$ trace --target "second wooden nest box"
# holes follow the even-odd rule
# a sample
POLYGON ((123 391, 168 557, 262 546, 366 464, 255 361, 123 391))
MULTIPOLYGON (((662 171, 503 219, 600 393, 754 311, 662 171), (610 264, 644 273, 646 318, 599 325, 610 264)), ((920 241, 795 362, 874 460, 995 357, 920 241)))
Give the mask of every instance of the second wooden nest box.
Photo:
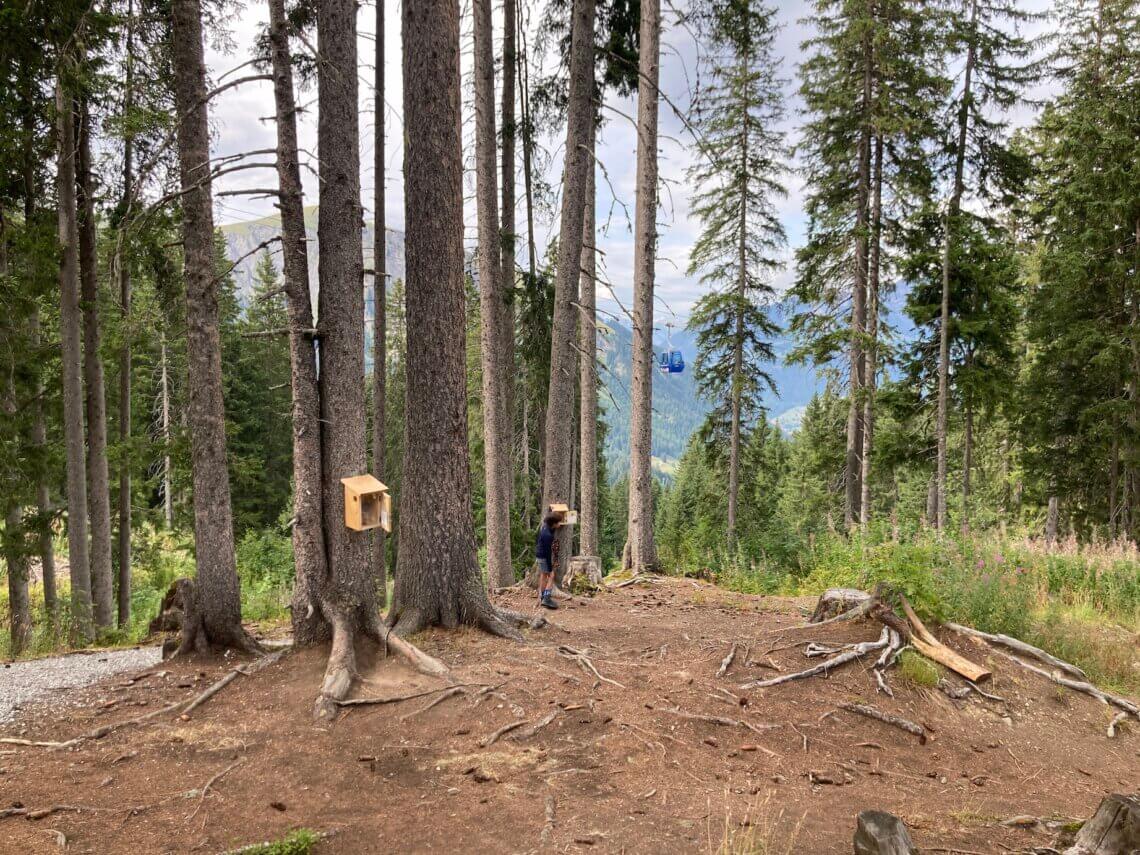
POLYGON ((386 486, 372 475, 364 474, 340 479, 344 486, 345 524, 347 528, 357 531, 364 531, 379 528, 391 533, 391 497, 386 486))

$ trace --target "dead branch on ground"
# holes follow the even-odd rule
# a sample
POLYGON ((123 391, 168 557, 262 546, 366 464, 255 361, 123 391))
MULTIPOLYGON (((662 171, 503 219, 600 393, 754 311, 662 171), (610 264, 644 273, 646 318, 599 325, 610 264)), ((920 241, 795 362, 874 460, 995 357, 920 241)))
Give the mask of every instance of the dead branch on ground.
POLYGON ((585 672, 592 675, 600 682, 605 682, 620 688, 626 688, 625 686, 614 680, 604 677, 596 668, 588 656, 583 652, 571 647, 565 645, 561 645, 556 649, 559 655, 577 662, 580 668, 585 672))
POLYGON ((1140 706, 1128 699, 1103 691, 1091 683, 1068 678, 1057 672, 1050 672, 1024 661, 1013 655, 1002 652, 1003 656, 1026 669, 1066 688, 1089 695, 1107 705, 1114 706, 1131 716, 1140 719, 1140 706))
POLYGON ((1072 664, 1059 659, 1041 649, 1010 636, 1002 634, 993 634, 955 623, 949 622, 942 625, 949 629, 976 638, 983 639, 991 644, 1005 647, 1017 653, 1034 658, 1055 669, 1066 673, 1075 679, 1088 682, 1088 678, 1083 670, 1072 664))
POLYGON ((918 737, 921 744, 925 744, 928 739, 922 726, 911 721, 888 713, 883 712, 874 707, 864 704, 844 702, 838 705, 841 709, 888 724, 901 729, 918 737))
POLYGON ((715 675, 718 678, 722 677, 726 674, 728 669, 731 665, 736 655, 738 644, 733 642, 729 651, 722 661, 715 675))
POLYGON ((501 727, 480 741, 480 746, 484 748, 494 744, 499 738, 513 730, 527 724, 526 719, 519 719, 501 727))
POLYGON ((465 689, 459 686, 455 686, 448 689, 424 706, 401 716, 399 721, 402 723, 415 716, 427 711, 451 697, 465 693, 465 689))
POLYGON ((767 730, 779 729, 780 725, 766 725, 758 727, 746 721, 725 717, 687 712, 675 707, 658 707, 661 711, 685 719, 704 722, 720 726, 731 727, 741 727, 763 736, 767 730))
POLYGON ((872 652, 886 648, 890 642, 890 629, 884 625, 881 635, 877 641, 862 642, 843 652, 813 667, 806 670, 759 681, 753 681, 737 686, 742 690, 770 687, 795 680, 825 674, 834 669, 849 662, 856 660, 872 652))

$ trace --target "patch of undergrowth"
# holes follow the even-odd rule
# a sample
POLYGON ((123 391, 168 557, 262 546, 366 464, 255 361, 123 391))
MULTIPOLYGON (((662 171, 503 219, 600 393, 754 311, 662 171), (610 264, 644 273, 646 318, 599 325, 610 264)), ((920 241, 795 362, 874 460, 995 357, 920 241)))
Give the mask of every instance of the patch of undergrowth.
POLYGON ((929 688, 935 688, 942 676, 940 666, 912 650, 906 650, 899 656, 898 671, 904 682, 914 687, 929 688))
POLYGON ((257 844, 230 851, 227 855, 310 855, 320 839, 320 834, 309 829, 301 828, 290 832, 284 837, 277 841, 257 844))
POLYGON ((748 593, 768 593, 774 590, 793 595, 817 595, 830 587, 852 587, 870 591, 880 580, 907 596, 921 614, 939 621, 953 621, 994 633, 1004 633, 1038 646, 1083 668, 1096 683, 1127 693, 1140 693, 1140 668, 1136 654, 1140 632, 1140 553, 1135 546, 1118 544, 1079 545, 1074 542, 1048 545, 1034 540, 986 536, 946 537, 921 532, 906 540, 893 540, 888 530, 872 530, 864 534, 822 536, 802 548, 791 562, 781 565, 747 563, 737 560, 723 563, 717 577, 724 587, 748 593))

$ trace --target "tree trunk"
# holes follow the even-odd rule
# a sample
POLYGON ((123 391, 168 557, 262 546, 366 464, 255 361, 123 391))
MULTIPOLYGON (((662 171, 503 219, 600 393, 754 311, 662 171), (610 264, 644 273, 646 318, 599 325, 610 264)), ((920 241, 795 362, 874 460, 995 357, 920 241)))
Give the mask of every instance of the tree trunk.
POLYGON ((500 325, 504 386, 503 423, 504 433, 501 443, 510 467, 507 483, 508 494, 508 515, 514 492, 515 459, 513 453, 515 440, 514 423, 516 401, 515 344, 515 320, 514 297, 516 279, 515 188, 515 141, 516 137, 515 102, 516 70, 518 59, 516 44, 517 17, 515 0, 503 0, 503 67, 501 115, 501 227, 499 237, 501 248, 500 272, 502 277, 500 310, 502 314, 500 325))
POLYGON ((327 0, 318 7, 318 54, 324 58, 318 77, 318 149, 320 153, 318 312, 320 327, 320 356, 318 378, 323 522, 326 578, 318 586, 320 611, 332 630, 332 647, 316 711, 321 716, 331 715, 351 684, 355 669, 354 641, 358 634, 378 635, 374 582, 369 559, 369 534, 346 528, 343 479, 364 473, 367 467, 364 386, 364 347, 359 153, 356 4, 350 0, 327 0))
MULTIPOLYGON (((27 555, 24 548, 25 536, 23 524, 23 509, 13 497, 8 497, 9 507, 5 518, 4 543, 4 556, 7 566, 9 600, 8 604, 10 624, 10 655, 15 656, 24 651, 31 632, 31 620, 28 583, 27 555)), ((0 280, 8 277, 7 222, 4 212, 0 209, 0 280)), ((17 410, 16 390, 10 377, 4 408, 6 416, 12 416, 17 410)))
MULTIPOLYGON (((964 396, 963 468, 962 477, 962 502, 961 533, 966 536, 970 530, 970 509, 974 419, 973 404, 968 391, 964 396)), ((968 372, 972 361, 972 355, 967 353, 965 366, 968 372)))
POLYGON ((80 326, 81 316, 78 274, 78 235, 75 188, 75 163, 76 141, 71 97, 65 94, 62 84, 57 82, 56 105, 59 127, 58 185, 59 239, 62 249, 59 276, 61 295, 60 325, 63 384, 63 405, 67 482, 68 542, 71 587, 72 637, 83 644, 93 638, 88 533, 88 510, 83 408, 82 347, 80 326))
POLYGON ((976 29, 978 9, 977 0, 971 0, 970 39, 964 73, 962 103, 958 113, 957 143, 953 186, 944 221, 944 240, 942 256, 942 288, 939 339, 938 406, 936 427, 938 512, 936 519, 936 527, 943 530, 947 523, 946 499, 947 485, 947 452, 949 405, 949 352, 950 290, 955 229, 964 188, 964 168, 972 92, 972 78, 976 57, 976 29))
POLYGON ((937 484, 936 478, 932 477, 928 483, 925 517, 926 524, 933 526, 936 525, 936 519, 938 507, 937 484))
POLYGON ((94 623, 98 629, 111 627, 114 619, 114 605, 109 478, 107 457, 105 384, 101 348, 101 334, 99 310, 97 241, 91 169, 91 134, 89 110, 85 99, 78 101, 77 165, 76 170, 79 243, 79 267, 83 325, 85 405, 87 434, 87 452, 86 456, 90 534, 90 569, 94 623))
POLYGON ((878 363, 878 337, 881 248, 882 184, 883 141, 881 135, 874 138, 874 158, 872 176, 872 193, 870 219, 871 238, 868 263, 867 334, 865 353, 864 389, 862 419, 863 425, 862 438, 860 484, 861 491, 860 506, 860 523, 865 530, 871 520, 872 510, 871 475, 874 422, 874 401, 878 363))
MULTIPOLYGON (((543 456, 543 510, 558 502, 570 503, 576 356, 575 345, 576 300, 581 273, 581 257, 586 185, 589 168, 589 140, 593 125, 595 3, 591 0, 573 0, 568 116, 551 347, 550 370, 543 456)), ((558 531, 560 563, 555 569, 555 581, 560 582, 570 556, 569 527, 558 531)))
MULTIPOLYGON (((36 505, 39 518, 38 533, 38 552, 41 562, 45 608, 49 622, 54 626, 58 613, 54 548, 50 520, 53 512, 45 467, 39 465, 36 474, 36 505)), ((33 110, 26 110, 22 125, 24 154, 23 183, 25 229, 32 229, 36 223, 36 133, 33 110)), ((43 408, 44 389, 41 374, 37 371, 32 406, 31 445, 36 458, 42 462, 46 443, 46 431, 43 408)), ((38 306, 33 305, 28 324, 29 346, 31 353, 38 356, 40 349, 40 323, 38 306)))
POLYGON ((579 286, 579 345, 580 377, 579 430, 580 490, 581 499, 579 511, 580 553, 587 556, 599 556, 598 522, 597 402, 598 388, 597 361, 596 274, 596 172, 594 160, 597 126, 595 121, 588 139, 589 153, 583 226, 582 269, 579 286))
POLYGON ((1047 517, 1046 521, 1045 534, 1046 543, 1050 544, 1054 544, 1057 539, 1059 524, 1059 502, 1057 494, 1051 494, 1048 499, 1047 517))
MULTIPOLYGON (((374 149, 374 176, 373 311, 373 474, 382 482, 386 476, 386 350, 387 346, 386 313, 386 220, 385 197, 386 182, 385 141, 386 108, 385 101, 385 0, 376 0, 375 76, 374 95, 375 118, 374 149)), ((386 534, 382 528, 373 531, 372 557, 378 603, 382 608, 387 602, 386 534)), ((292 103, 292 81, 290 72, 288 97, 292 103)), ((299 171, 296 201, 300 202, 299 171)), ((300 236, 303 248, 304 231, 302 219, 300 236)), ((305 343, 311 353, 311 344, 305 343)), ((294 158, 296 146, 294 139, 294 158)))
POLYGON ((161 432, 164 448, 162 473, 164 522, 167 530, 173 529, 172 461, 170 452, 171 442, 171 424, 170 401, 169 368, 168 352, 164 330, 160 335, 160 372, 161 394, 161 432))
MULTIPOLYGON (((113 269, 118 276, 119 302, 123 329, 119 360, 119 411, 118 416, 119 454, 118 517, 117 617, 119 628, 126 628, 130 622, 132 578, 131 532, 132 528, 130 439, 132 427, 131 397, 132 383, 131 315, 132 287, 130 264, 124 251, 128 224, 126 219, 133 192, 133 134, 125 129, 123 140, 123 184, 122 207, 124 219, 118 225, 113 269)), ((124 102, 124 115, 129 115, 133 107, 133 0, 128 0, 126 27, 124 102)))
MULTIPOLYGON (((742 199, 738 213, 737 302, 733 346, 733 359, 731 379, 731 413, 727 526, 727 540, 730 546, 735 545, 739 490, 739 473, 740 463, 743 352, 745 335, 744 320, 744 308, 747 297, 747 221, 748 207, 746 199, 742 199)), ((741 131, 742 143, 739 168, 743 177, 747 180, 749 145, 747 121, 741 131)), ((744 116, 748 114, 747 101, 744 108, 744 116)))
POLYGON ((1119 447, 1119 431, 1114 428, 1111 443, 1109 473, 1108 506, 1108 527, 1110 538, 1115 539, 1119 533, 1117 527, 1120 460, 1119 447))
POLYGON ((850 328, 849 359, 850 391, 846 443, 845 470, 845 526, 849 530, 861 520, 861 463, 863 422, 862 417, 864 374, 865 369, 863 351, 866 326, 866 307, 868 264, 868 225, 871 176, 871 135, 874 55, 872 34, 868 28, 863 37, 862 59, 863 67, 863 114, 858 151, 858 170, 856 192, 854 272, 852 284, 852 306, 850 328))
MULTIPOLYGON (((289 331, 292 401, 292 450, 294 489, 294 523, 292 531, 295 571, 292 619, 295 645, 308 646, 331 639, 331 627, 323 612, 321 597, 329 580, 324 536, 320 406, 317 366, 313 339, 302 331, 314 328, 309 277, 301 179, 299 169, 293 77, 284 0, 269 0, 270 40, 277 132, 277 163, 282 227, 283 273, 289 331)), ((380 267, 376 267, 378 283, 383 283, 380 267)))
POLYGON ((533 120, 530 109, 529 94, 529 56, 526 52, 524 39, 524 50, 521 57, 522 75, 520 75, 521 103, 523 135, 523 172, 527 230, 528 270, 532 287, 537 273, 537 255, 534 224, 534 203, 532 166, 533 162, 534 136, 533 120))
POLYGON ((487 575, 489 584, 495 587, 506 587, 514 583, 510 534, 510 486, 511 474, 507 401, 507 387, 510 381, 503 351, 506 335, 502 327, 505 321, 498 208, 494 95, 494 62, 491 0, 474 0, 474 85, 478 245, 477 254, 481 316, 480 342, 482 370, 487 575))
POLYGON ((214 232, 209 154, 209 135, 200 0, 174 0, 172 7, 173 56, 176 113, 182 118, 178 128, 178 155, 182 194, 182 225, 187 322, 188 379, 196 566, 195 598, 200 621, 186 623, 178 654, 205 649, 210 643, 243 649, 255 647, 241 625, 240 583, 236 571, 226 443, 216 277, 214 266, 214 232))
POLYGON ((635 573, 656 568, 657 562, 653 525, 651 453, 652 445, 652 375, 655 365, 653 350, 653 327, 658 165, 657 160, 658 92, 660 37, 660 0, 644 0, 641 4, 638 104, 638 128, 634 249, 633 344, 632 360, 628 537, 630 545, 630 565, 635 573))
POLYGON ((480 577, 472 514, 466 387, 462 167, 460 108, 459 7, 457 0, 423 0, 403 5, 403 49, 405 172, 407 381, 404 467, 402 481, 400 542, 392 607, 387 618, 397 635, 409 635, 432 623, 452 627, 462 623, 477 624, 494 633, 520 637, 490 605, 480 577))

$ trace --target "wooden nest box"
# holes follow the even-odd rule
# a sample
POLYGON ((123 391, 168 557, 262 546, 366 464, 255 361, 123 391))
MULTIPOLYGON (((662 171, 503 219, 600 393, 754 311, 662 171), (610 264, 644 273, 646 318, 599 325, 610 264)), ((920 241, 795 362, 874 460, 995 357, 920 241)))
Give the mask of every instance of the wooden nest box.
POLYGON ((551 512, 563 515, 562 525, 567 526, 573 526, 577 524, 578 520, 578 511, 570 509, 568 505, 564 503, 551 503, 550 508, 551 512))
POLYGON ((391 532, 392 503, 388 488, 370 473, 341 479, 344 489, 344 511, 346 528, 357 531, 365 531, 380 528, 387 532, 391 532))

